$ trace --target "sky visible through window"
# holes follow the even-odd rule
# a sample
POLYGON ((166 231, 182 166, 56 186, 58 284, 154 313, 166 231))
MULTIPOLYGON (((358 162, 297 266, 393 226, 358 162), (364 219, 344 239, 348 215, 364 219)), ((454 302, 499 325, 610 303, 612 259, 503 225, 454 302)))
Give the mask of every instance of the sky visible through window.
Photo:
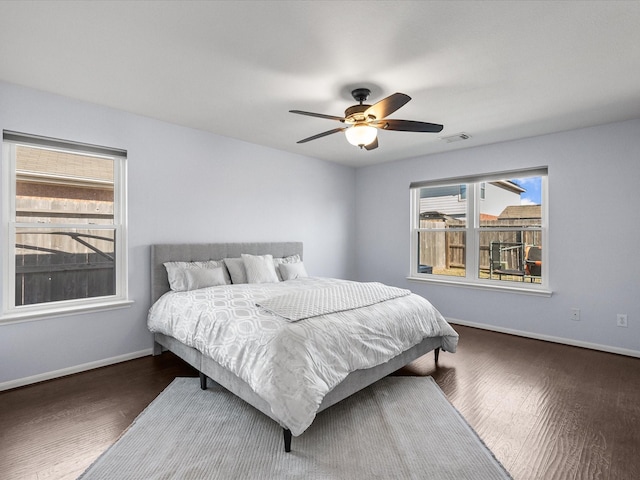
POLYGON ((521 194, 521 205, 541 205, 541 189, 542 177, 527 177, 523 178, 511 179, 511 181, 526 190, 525 192, 521 194))

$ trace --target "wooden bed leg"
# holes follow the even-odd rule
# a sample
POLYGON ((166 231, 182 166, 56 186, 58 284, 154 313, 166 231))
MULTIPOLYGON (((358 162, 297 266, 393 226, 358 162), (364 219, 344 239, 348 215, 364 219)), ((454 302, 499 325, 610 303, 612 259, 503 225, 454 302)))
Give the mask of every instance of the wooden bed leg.
POLYGON ((199 372, 200 382, 200 387, 202 390, 206 390, 207 388, 207 378, 205 374, 201 372, 199 372))
POLYGON ((440 348, 437 348, 434 350, 435 362, 437 365, 439 358, 440 348))
POLYGON ((291 450, 292 433, 289 429, 283 428, 285 453, 286 452, 290 452, 291 450))

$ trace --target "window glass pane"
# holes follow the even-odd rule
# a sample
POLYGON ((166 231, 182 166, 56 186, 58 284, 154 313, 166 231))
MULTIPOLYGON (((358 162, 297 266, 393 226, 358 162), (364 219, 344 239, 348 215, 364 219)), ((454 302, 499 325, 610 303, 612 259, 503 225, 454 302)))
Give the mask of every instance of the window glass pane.
POLYGON ((115 257, 115 230, 64 229, 42 228, 16 228, 16 306, 40 303, 114 295, 116 290, 114 261, 115 257))
POLYGON ((418 273, 438 275, 457 276, 465 277, 466 273, 465 262, 465 255, 466 235, 464 231, 452 230, 454 231, 422 231, 418 232, 418 273))
POLYGON ((525 178, 493 181, 486 183, 484 194, 481 198, 480 207, 480 227, 529 226, 541 227, 541 191, 542 177, 529 177, 525 178))
POLYGON ((114 200, 114 164, 113 159, 64 152, 43 148, 20 146, 16 146, 16 221, 51 224, 55 223, 78 224, 113 224, 114 200))
POLYGON ((419 208, 419 231, 418 273, 424 273, 436 275, 465 276, 465 246, 466 236, 464 230, 466 223, 467 201, 467 184, 457 184, 448 186, 424 187, 420 189, 419 208), (431 229, 439 231, 427 232, 423 229, 431 229))
POLYGON ((466 191, 467 186, 463 184, 461 185, 456 185, 420 188, 419 203, 420 228, 449 228, 453 226, 463 228, 466 224, 467 201, 466 194, 462 198, 462 193, 466 191))
POLYGON ((493 231, 481 231, 479 235, 480 245, 479 278, 516 282, 541 283, 542 279, 541 256, 542 252, 541 237, 541 231, 521 231, 515 230, 493 231))
POLYGON ((479 277, 496 280, 541 283, 541 259, 532 260, 532 256, 540 257, 542 245, 542 199, 541 194, 542 176, 512 179, 499 180, 486 183, 485 198, 480 202, 479 263, 479 277))

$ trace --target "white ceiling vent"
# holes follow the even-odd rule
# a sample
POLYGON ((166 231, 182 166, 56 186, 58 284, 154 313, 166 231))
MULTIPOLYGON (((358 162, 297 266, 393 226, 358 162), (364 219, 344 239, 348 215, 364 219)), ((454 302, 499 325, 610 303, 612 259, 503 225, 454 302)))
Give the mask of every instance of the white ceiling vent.
POLYGON ((439 138, 447 143, 451 143, 464 140, 471 138, 472 137, 468 134, 463 132, 444 137, 439 137, 439 138))

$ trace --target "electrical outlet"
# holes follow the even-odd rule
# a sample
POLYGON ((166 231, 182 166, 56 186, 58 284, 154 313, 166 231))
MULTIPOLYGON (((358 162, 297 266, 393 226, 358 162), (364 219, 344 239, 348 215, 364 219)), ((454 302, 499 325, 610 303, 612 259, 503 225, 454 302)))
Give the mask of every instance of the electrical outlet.
POLYGON ((580 309, 578 308, 571 308, 571 315, 570 319, 574 321, 580 321, 580 309))
POLYGON ((620 327, 628 327, 627 314, 617 314, 617 326, 620 327))

